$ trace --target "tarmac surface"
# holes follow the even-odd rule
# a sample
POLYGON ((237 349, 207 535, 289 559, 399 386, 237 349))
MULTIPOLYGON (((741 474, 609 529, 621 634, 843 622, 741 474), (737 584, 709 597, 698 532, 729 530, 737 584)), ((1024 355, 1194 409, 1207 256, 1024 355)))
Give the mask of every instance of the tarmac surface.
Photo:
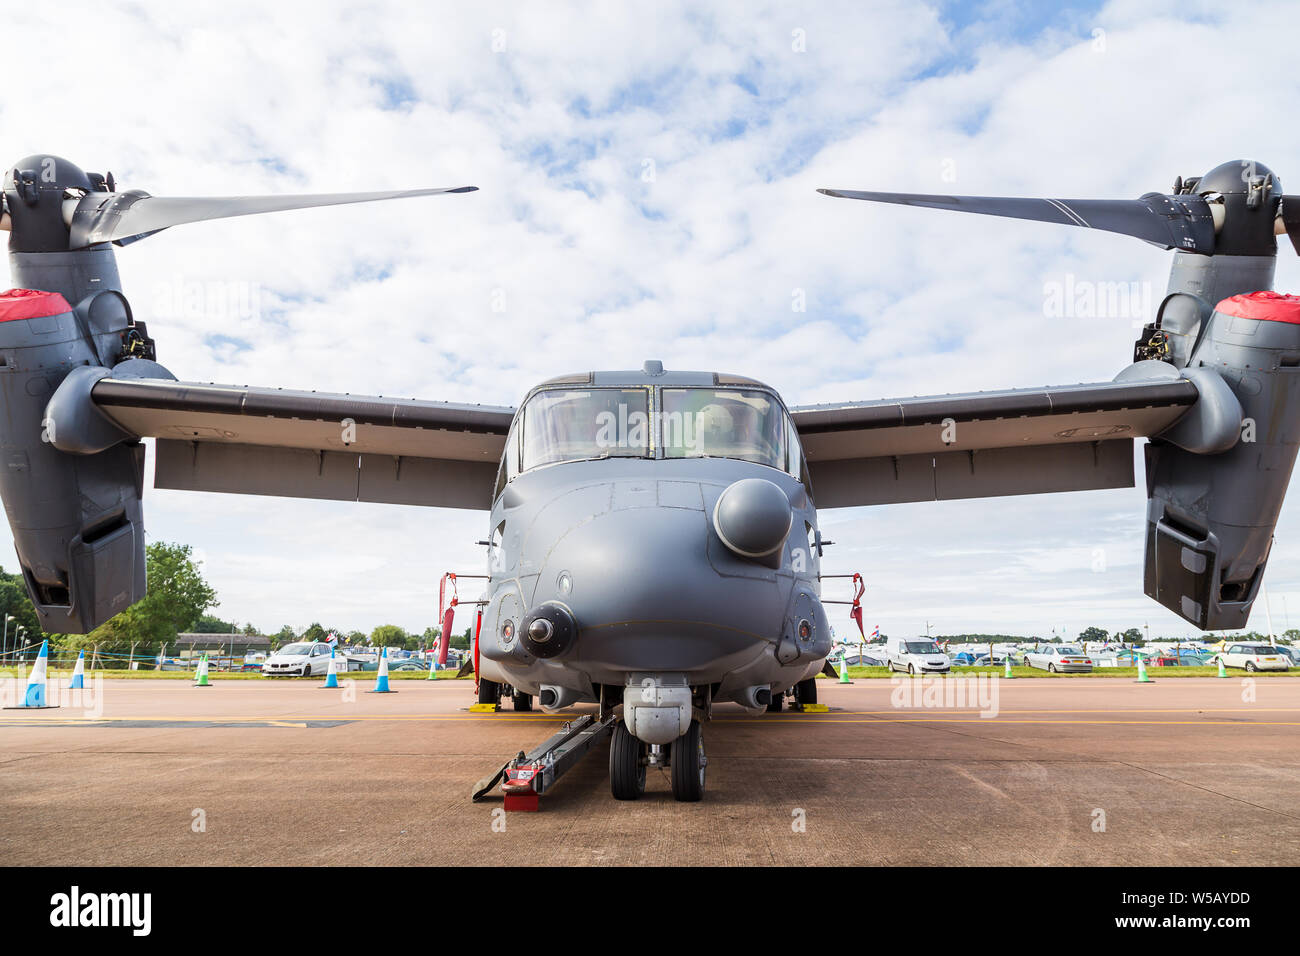
POLYGON ((466 681, 393 681, 394 695, 365 694, 372 681, 357 681, 351 700, 317 680, 223 681, 217 676, 207 690, 180 680, 103 680, 101 715, 85 716, 85 704, 38 711, 0 710, 0 865, 722 864, 1243 865, 1300 864, 1300 680, 1171 678, 1144 685, 1125 679, 1019 679, 997 683, 997 717, 982 717, 977 707, 929 707, 924 699, 902 700, 903 679, 818 683, 827 714, 748 714, 733 705, 720 705, 703 733, 709 761, 705 799, 693 805, 674 802, 666 773, 651 768, 642 800, 618 803, 609 794, 606 743, 542 796, 540 813, 504 813, 499 791, 479 804, 469 800, 473 783, 560 728, 566 716, 468 713, 473 684, 466 681))

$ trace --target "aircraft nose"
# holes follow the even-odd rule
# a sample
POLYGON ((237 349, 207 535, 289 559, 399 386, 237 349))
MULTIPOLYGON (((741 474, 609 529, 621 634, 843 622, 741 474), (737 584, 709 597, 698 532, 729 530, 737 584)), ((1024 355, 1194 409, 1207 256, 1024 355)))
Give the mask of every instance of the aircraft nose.
POLYGON ((570 610, 579 632, 569 648, 552 659, 594 661, 619 670, 663 670, 669 660, 677 670, 690 670, 733 654, 752 654, 755 646, 779 638, 789 588, 770 574, 720 574, 709 558, 709 513, 702 508, 647 507, 615 510, 578 523, 550 546, 522 631, 529 630, 532 616, 545 607, 562 606, 570 610))
POLYGON ((763 478, 745 478, 737 481, 728 486, 719 497, 713 512, 714 529, 727 548, 741 557, 757 561, 770 560, 774 555, 779 562, 781 549, 789 534, 793 519, 793 511, 785 492, 775 484, 763 478))

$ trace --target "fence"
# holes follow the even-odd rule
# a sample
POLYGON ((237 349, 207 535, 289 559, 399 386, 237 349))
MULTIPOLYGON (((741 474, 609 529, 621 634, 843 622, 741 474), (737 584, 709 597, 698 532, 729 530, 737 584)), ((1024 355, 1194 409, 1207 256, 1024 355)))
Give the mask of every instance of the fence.
MULTIPOLYGON (((148 654, 130 652, 126 654, 99 650, 97 644, 86 648, 86 669, 91 670, 189 670, 195 667, 204 652, 191 652, 189 657, 148 654)), ((0 656, 0 666, 25 666, 34 661, 39 653, 41 642, 32 642, 8 650, 0 656)), ((246 667, 243 655, 216 655, 208 653, 210 670, 242 671, 246 667)), ((68 651, 51 648, 49 655, 49 667, 69 669, 75 666, 80 651, 68 651)), ((260 664, 251 666, 260 670, 260 664)))

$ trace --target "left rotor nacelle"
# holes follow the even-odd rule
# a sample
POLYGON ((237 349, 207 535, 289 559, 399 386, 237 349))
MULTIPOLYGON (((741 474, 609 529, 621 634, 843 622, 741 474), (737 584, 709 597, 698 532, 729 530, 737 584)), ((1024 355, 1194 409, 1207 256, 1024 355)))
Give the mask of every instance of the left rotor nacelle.
POLYGON ((19 290, 0 294, 0 396, 4 413, 0 418, 0 489, 23 574, 45 632, 86 633, 146 595, 142 508, 144 446, 131 435, 90 449, 82 439, 82 453, 68 453, 67 436, 59 436, 60 421, 46 410, 60 386, 117 364, 125 331, 131 327, 129 308, 118 292, 108 292, 87 298, 74 309, 61 294, 19 290))

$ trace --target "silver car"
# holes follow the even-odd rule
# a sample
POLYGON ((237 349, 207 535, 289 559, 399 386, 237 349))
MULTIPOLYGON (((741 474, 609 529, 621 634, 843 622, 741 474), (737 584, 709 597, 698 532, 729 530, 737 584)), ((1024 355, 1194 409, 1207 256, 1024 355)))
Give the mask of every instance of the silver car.
POLYGON ((1063 644, 1061 645, 1046 645, 1025 654, 1025 665, 1046 670, 1051 673, 1090 673, 1093 668, 1093 661, 1082 649, 1075 645, 1063 644))

